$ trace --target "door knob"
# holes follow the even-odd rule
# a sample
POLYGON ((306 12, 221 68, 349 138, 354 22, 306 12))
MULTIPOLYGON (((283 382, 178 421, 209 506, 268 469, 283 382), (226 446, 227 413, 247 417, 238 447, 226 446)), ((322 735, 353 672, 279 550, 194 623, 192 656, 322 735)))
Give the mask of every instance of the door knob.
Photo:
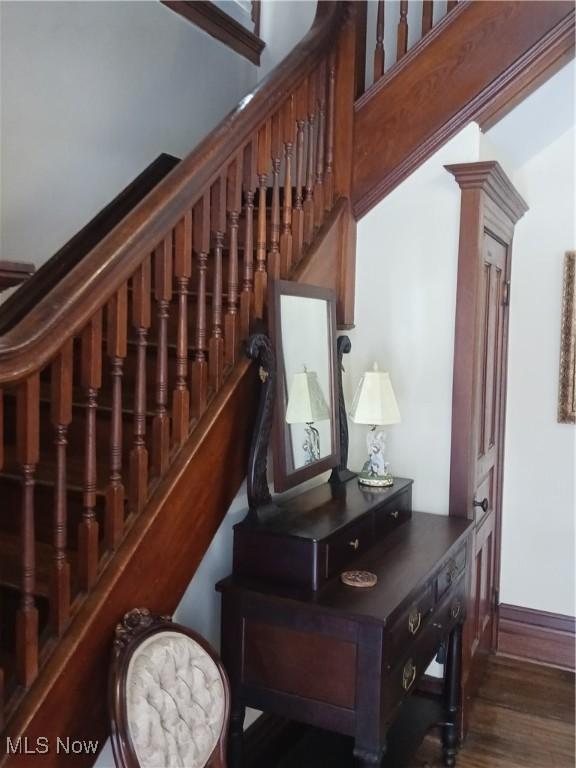
POLYGON ((478 507, 482 509, 484 511, 482 512, 487 512, 489 507, 489 503, 487 498, 485 498, 481 501, 477 501, 479 500, 474 499, 473 504, 474 507, 478 507))

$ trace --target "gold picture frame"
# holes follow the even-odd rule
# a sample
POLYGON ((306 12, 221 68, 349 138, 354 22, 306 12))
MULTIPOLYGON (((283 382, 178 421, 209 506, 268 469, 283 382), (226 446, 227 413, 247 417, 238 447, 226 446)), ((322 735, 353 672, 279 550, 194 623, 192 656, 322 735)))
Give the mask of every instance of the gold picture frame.
POLYGON ((558 423, 576 424, 576 251, 570 251, 565 254, 561 330, 558 423))

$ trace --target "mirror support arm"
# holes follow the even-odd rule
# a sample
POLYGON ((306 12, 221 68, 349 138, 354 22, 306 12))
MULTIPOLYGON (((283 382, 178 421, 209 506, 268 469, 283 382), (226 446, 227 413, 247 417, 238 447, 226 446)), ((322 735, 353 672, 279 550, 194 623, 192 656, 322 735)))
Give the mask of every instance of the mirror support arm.
POLYGON ((338 484, 346 482, 357 475, 347 468, 349 440, 348 425, 343 387, 342 374, 344 370, 343 363, 343 355, 348 354, 351 350, 351 343, 349 337, 345 335, 340 335, 337 339, 338 392, 339 396, 339 429, 340 451, 340 464, 332 470, 329 482, 333 484, 338 484))

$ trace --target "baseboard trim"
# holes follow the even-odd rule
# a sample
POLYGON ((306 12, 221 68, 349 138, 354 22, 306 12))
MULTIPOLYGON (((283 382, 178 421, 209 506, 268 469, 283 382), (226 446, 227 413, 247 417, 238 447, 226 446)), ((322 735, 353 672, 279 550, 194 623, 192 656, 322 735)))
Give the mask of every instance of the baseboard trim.
POLYGON ((498 640, 497 651, 498 655, 517 658, 574 671, 576 667, 576 618, 568 616, 514 606, 501 603, 499 607, 498 640))

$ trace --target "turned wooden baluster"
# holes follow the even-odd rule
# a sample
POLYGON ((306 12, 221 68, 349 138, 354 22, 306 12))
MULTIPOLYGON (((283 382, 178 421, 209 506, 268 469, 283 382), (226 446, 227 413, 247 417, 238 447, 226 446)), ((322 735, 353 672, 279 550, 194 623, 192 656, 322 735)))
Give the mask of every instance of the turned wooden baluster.
POLYGON ((241 206, 242 186, 242 155, 238 154, 228 168, 227 189, 227 209, 229 221, 230 241, 227 283, 227 308, 225 318, 225 360, 227 365, 232 366, 237 361, 239 343, 238 302, 238 240, 239 218, 241 206))
POLYGON ((272 118, 271 123, 271 152, 273 185, 272 190, 271 222, 270 241, 270 249, 268 257, 268 275, 275 279, 280 278, 280 252, 279 248, 280 234, 280 202, 279 181, 281 165, 281 130, 280 113, 276 113, 272 118))
POLYGON ((317 104, 318 122, 317 137, 316 160, 316 170, 314 192, 314 226, 317 227, 321 226, 324 216, 324 188, 325 138, 326 108, 326 62, 324 59, 320 64, 317 74, 317 104))
POLYGON ((257 144, 255 138, 246 147, 244 151, 243 176, 243 184, 245 201, 244 212, 245 225, 243 271, 242 291, 240 297, 240 337, 245 340, 249 335, 253 310, 254 289, 253 281, 254 219, 254 196, 257 185, 257 144))
POLYGON ((374 55, 374 82, 376 82, 383 76, 385 67, 384 33, 384 0, 378 0, 376 31, 376 43, 374 55))
POLYGON ((191 410, 193 418, 199 418, 205 410, 207 402, 208 364, 206 357, 207 347, 206 308, 206 279, 207 263, 210 241, 210 192, 205 192, 203 196, 193 208, 193 236, 194 250, 197 255, 198 280, 197 285, 197 306, 194 351, 191 380, 192 384, 191 401, 191 410))
POLYGON ((422 13, 422 36, 424 36, 431 30, 433 23, 433 0, 423 0, 422 13))
POLYGON ((222 285, 222 257, 226 224, 226 179, 222 176, 211 186, 211 230, 213 234, 214 244, 212 261, 213 267, 212 306, 212 324, 209 344, 208 363, 209 384, 214 391, 218 391, 222 384, 224 367, 224 354, 222 285))
POLYGON ((176 446, 181 446, 185 441, 189 432, 190 408, 190 395, 188 381, 188 296, 192 265, 192 214, 190 210, 178 224, 175 229, 174 273, 178 298, 178 316, 176 362, 176 384, 173 394, 172 407, 173 441, 176 446))
POLYGON ((67 555, 67 432, 72 419, 73 383, 73 339, 65 342, 51 368, 51 420, 55 431, 56 463, 56 482, 54 494, 53 526, 54 534, 53 541, 54 553, 50 581, 50 623, 52 631, 58 635, 62 633, 68 621, 70 613, 70 568, 67 555))
POLYGON ((329 56, 328 67, 328 101, 327 118, 326 141, 326 168, 324 182, 324 204, 326 212, 331 210, 334 202, 334 131, 335 109, 336 66, 336 55, 333 50, 329 56))
POLYGON ((85 328, 81 337, 81 381, 87 397, 86 408, 84 476, 83 511, 79 529, 79 576, 81 589, 86 590, 90 589, 96 581, 98 566, 98 537, 99 527, 96 514, 97 467, 96 418, 98 391, 101 387, 102 369, 102 311, 99 310, 85 328))
POLYGON ((315 160, 316 134, 317 78, 315 73, 308 78, 308 121, 307 144, 307 161, 306 188, 304 204, 304 242, 307 246, 312 240, 314 228, 314 182, 315 160))
POLYGON ((293 238, 292 229, 292 159, 296 128, 294 96, 290 95, 285 103, 282 114, 282 128, 284 148, 285 168, 283 209, 282 230, 280 242, 281 275, 284 279, 289 275, 292 265, 293 238))
POLYGON ((26 687, 30 685, 36 677, 38 669, 38 613, 35 603, 34 593, 36 573, 35 568, 35 524, 34 501, 34 478, 39 456, 39 374, 35 373, 18 386, 17 395, 17 457, 22 473, 22 502, 20 526, 21 560, 21 600, 16 619, 16 668, 18 683, 26 687))
POLYGON ((295 105, 297 132, 296 145, 296 174, 295 201, 293 215, 293 233, 294 237, 293 248, 293 261, 296 265, 301 257, 304 241, 304 207, 303 200, 305 133, 308 100, 307 93, 307 81, 305 80, 296 93, 296 101, 295 105))
POLYGON ((397 62, 407 52, 408 30, 407 14, 408 12, 408 0, 400 0, 400 17, 397 35, 397 62))
POLYGON ((110 369, 112 381, 112 413, 110 435, 110 473, 106 496, 105 536, 107 548, 116 549, 123 535, 125 490, 122 478, 122 458, 123 408, 122 395, 123 367, 127 352, 127 333, 128 287, 126 282, 109 301, 107 308, 107 351, 110 361, 110 369))
POLYGON ((168 410, 168 328, 169 311, 173 288, 173 245, 172 232, 164 238, 161 245, 155 250, 154 259, 155 268, 154 283, 154 293, 157 311, 157 321, 158 327, 157 338, 156 375, 156 398, 155 413, 152 425, 152 471, 155 476, 161 476, 166 470, 168 465, 170 449, 170 420, 168 410))
POLYGON ((147 256, 132 278, 132 324, 136 333, 136 375, 135 382, 133 444, 130 455, 130 504, 133 511, 140 513, 146 501, 148 489, 148 452, 146 444, 146 428, 147 390, 146 361, 147 339, 151 321, 151 256, 147 256))
POLYGON ((267 284, 266 259, 266 230, 267 226, 266 207, 267 182, 271 140, 270 131, 270 124, 268 120, 258 133, 258 152, 257 171, 259 188, 258 209, 258 224, 256 258, 256 271, 254 277, 254 312, 256 318, 262 319, 264 314, 264 306, 267 284))

